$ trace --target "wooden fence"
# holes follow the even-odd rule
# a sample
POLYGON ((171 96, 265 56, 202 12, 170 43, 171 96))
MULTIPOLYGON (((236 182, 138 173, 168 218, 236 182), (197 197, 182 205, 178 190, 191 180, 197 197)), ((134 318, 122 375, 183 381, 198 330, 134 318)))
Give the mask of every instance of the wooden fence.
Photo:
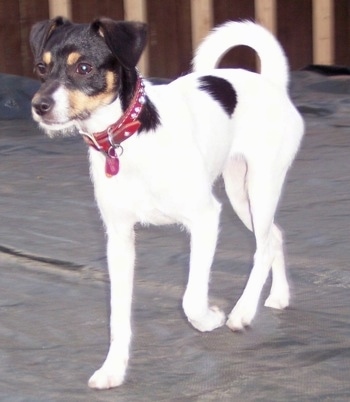
MULTIPOLYGON (((115 19, 140 20, 149 23, 149 39, 148 46, 140 62, 140 68, 145 75, 172 78, 189 71, 193 50, 210 28, 227 20, 253 19, 265 26, 277 36, 286 50, 292 69, 297 69, 309 64, 329 64, 350 65, 350 0, 344 0, 0 0, 0 46, 2 53, 0 60, 0 72, 28 76, 32 76, 32 60, 28 43, 28 36, 31 25, 39 20, 60 15, 70 18, 77 22, 88 22, 98 16, 107 16, 115 19)), ((255 70, 255 56, 252 51, 242 47, 231 51, 222 62, 223 66, 239 66, 255 70)))

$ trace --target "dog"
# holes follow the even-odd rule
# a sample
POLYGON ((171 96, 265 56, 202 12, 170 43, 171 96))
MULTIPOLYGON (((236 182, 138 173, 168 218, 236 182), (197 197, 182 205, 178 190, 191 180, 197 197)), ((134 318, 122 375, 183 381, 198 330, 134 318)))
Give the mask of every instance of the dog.
POLYGON ((289 305, 290 294, 284 260, 282 232, 273 221, 286 175, 297 153, 304 131, 303 120, 288 96, 289 67, 285 54, 275 37, 261 26, 250 21, 228 22, 213 30, 204 40, 195 53, 192 72, 166 85, 154 85, 140 75, 136 66, 146 44, 147 28, 144 23, 119 21, 103 18, 97 19, 90 24, 75 24, 61 17, 36 23, 30 32, 30 42, 34 57, 35 71, 43 83, 32 99, 32 117, 48 135, 80 134, 89 147, 90 170, 96 199, 107 233, 107 256, 111 290, 110 347, 103 365, 90 377, 89 386, 98 389, 107 389, 123 384, 128 364, 130 341, 132 333, 130 321, 135 256, 134 229, 136 223, 157 225, 178 224, 187 229, 191 236, 191 249, 189 275, 182 305, 189 322, 199 331, 212 331, 226 323, 233 332, 250 326, 256 313, 263 285, 272 269, 272 286, 264 305, 281 310, 289 305), (208 302, 208 283, 217 240, 221 205, 213 194, 213 184, 219 176, 223 177, 227 194, 234 210, 247 228, 255 233, 256 245, 253 266, 244 291, 226 320, 224 312, 208 302), (241 69, 217 69, 218 63, 228 50, 239 45, 249 46, 257 52, 261 62, 261 73, 256 73, 241 69))

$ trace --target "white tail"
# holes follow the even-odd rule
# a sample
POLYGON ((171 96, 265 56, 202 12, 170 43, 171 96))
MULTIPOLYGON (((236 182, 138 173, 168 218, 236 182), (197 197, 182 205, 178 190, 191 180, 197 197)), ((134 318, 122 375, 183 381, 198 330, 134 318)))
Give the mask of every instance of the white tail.
POLYGON ((261 26, 250 21, 234 22, 231 21, 215 28, 204 40, 197 49, 193 62, 193 71, 201 73, 217 67, 221 59, 231 48, 242 45, 247 46, 255 50, 259 57, 261 62, 261 75, 268 80, 283 88, 287 87, 289 79, 289 66, 284 52, 281 46, 275 37, 267 30, 261 26))

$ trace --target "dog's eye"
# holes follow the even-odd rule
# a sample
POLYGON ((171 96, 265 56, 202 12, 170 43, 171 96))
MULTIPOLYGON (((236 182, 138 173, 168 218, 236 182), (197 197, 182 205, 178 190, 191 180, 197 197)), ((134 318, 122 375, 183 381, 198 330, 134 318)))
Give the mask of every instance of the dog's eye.
POLYGON ((43 63, 38 63, 36 66, 36 68, 37 72, 41 75, 45 75, 47 71, 47 66, 43 63))
POLYGON ((77 65, 76 72, 81 75, 86 75, 90 73, 91 73, 92 69, 93 69, 91 65, 86 63, 80 63, 77 65))

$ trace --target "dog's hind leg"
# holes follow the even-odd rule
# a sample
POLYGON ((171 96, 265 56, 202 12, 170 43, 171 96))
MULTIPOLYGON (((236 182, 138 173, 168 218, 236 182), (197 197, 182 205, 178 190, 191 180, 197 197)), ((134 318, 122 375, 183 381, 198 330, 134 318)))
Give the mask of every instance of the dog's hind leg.
POLYGON ((272 262, 272 283, 270 293, 264 304, 267 307, 278 309, 283 309, 288 307, 290 299, 290 294, 288 281, 286 273, 283 246, 283 238, 281 230, 274 224, 272 227, 272 246, 274 250, 274 258, 272 262))
POLYGON ((227 324, 232 330, 239 330, 250 324, 255 315, 262 289, 272 265, 272 285, 270 295, 266 301, 265 306, 277 308, 285 308, 289 302, 289 289, 285 271, 282 234, 273 221, 274 215, 285 175, 285 171, 278 176, 260 169, 255 172, 248 172, 247 164, 243 157, 237 156, 229 161, 223 173, 227 194, 234 209, 247 228, 254 232, 256 240, 256 252, 254 258, 254 265, 244 292, 229 316, 227 324))
POLYGON ((253 231, 253 224, 250 209, 250 203, 248 195, 248 189, 246 188, 247 168, 247 163, 242 155, 236 155, 230 158, 223 172, 223 176, 226 192, 232 207, 246 227, 251 231, 253 231))
POLYGON ((192 215, 190 220, 186 224, 191 234, 191 250, 189 278, 183 300, 183 309, 190 323, 198 330, 202 332, 211 331, 223 325, 225 321, 225 315, 217 306, 209 306, 208 299, 208 290, 210 275, 210 271, 215 251, 218 233, 219 219, 221 207, 217 200, 213 196, 206 205, 199 208, 192 215))
POLYGON ((111 223, 107 228, 108 241, 107 244, 107 254, 111 291, 110 342, 110 346, 108 354, 101 368, 95 372, 89 381, 89 387, 99 389, 106 389, 118 386, 123 383, 129 359, 129 346, 131 338, 131 326, 130 322, 134 264, 135 260, 134 231, 133 226, 119 224, 117 227, 111 223))

